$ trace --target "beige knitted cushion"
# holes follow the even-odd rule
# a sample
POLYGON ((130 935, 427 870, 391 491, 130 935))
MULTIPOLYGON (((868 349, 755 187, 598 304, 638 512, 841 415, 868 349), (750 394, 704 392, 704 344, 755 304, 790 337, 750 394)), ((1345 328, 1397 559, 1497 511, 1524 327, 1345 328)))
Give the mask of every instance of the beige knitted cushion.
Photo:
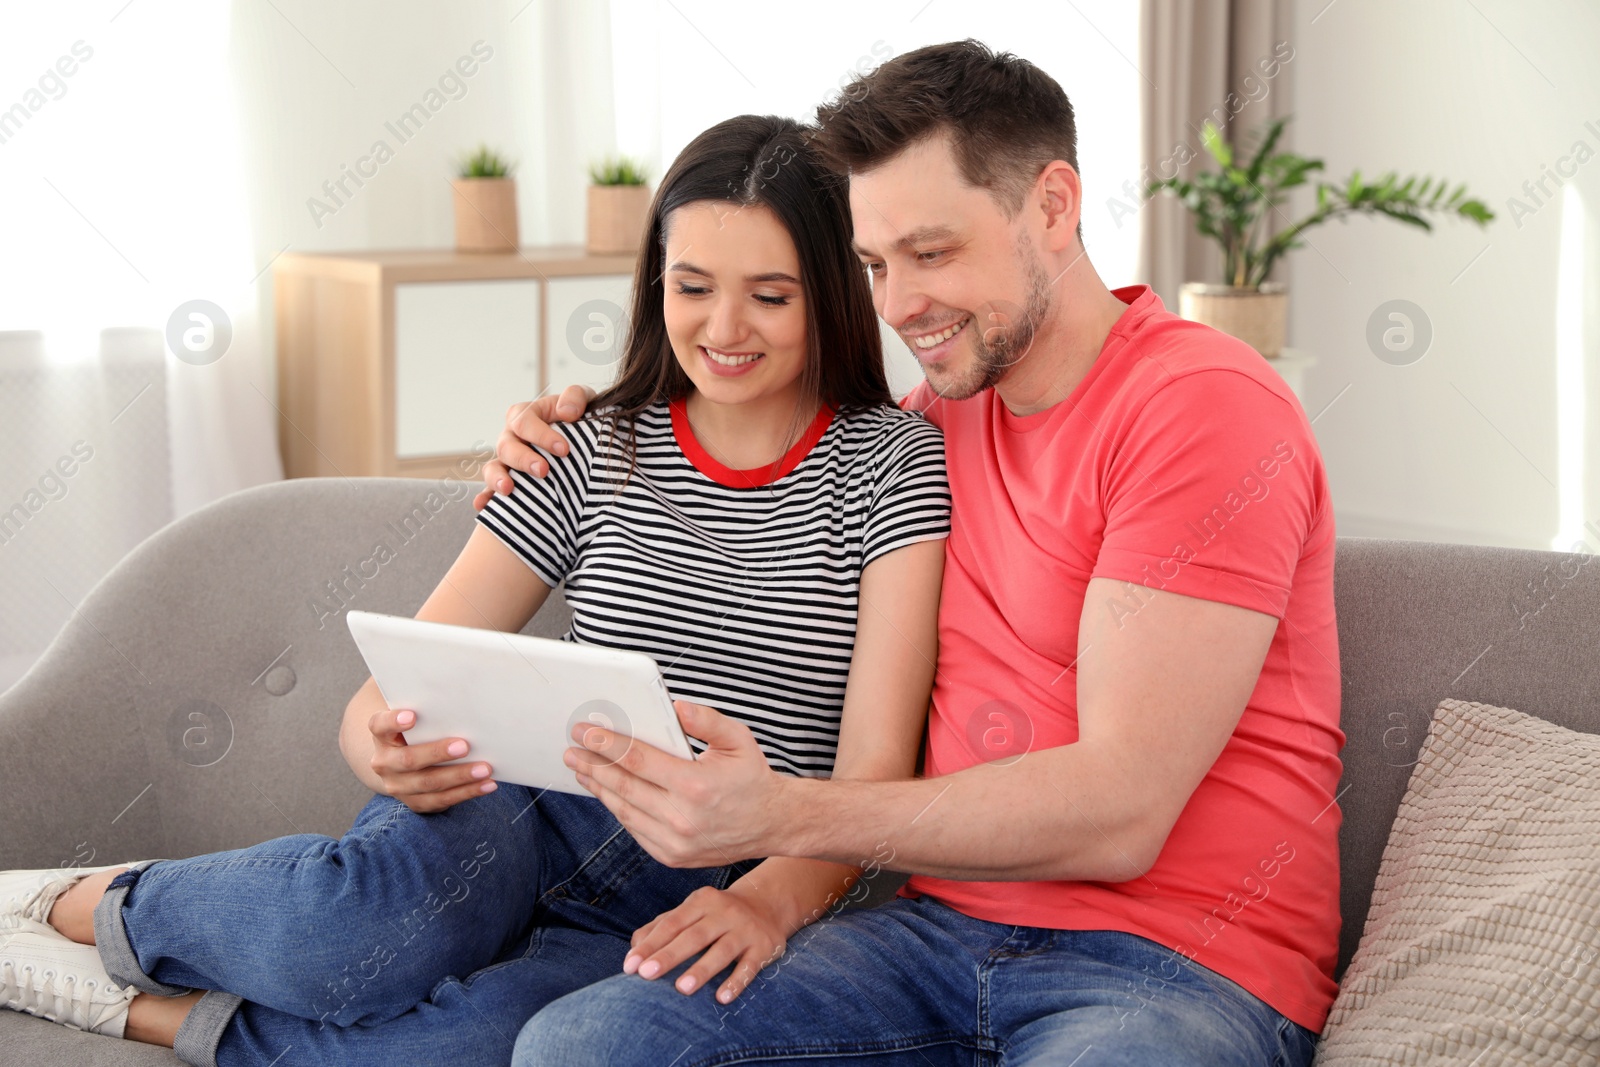
POLYGON ((1316 1061, 1320 1067, 1347 1064, 1600 1064, 1600 735, 1575 732, 1513 710, 1447 699, 1439 705, 1384 851, 1365 930, 1330 1016, 1316 1061))

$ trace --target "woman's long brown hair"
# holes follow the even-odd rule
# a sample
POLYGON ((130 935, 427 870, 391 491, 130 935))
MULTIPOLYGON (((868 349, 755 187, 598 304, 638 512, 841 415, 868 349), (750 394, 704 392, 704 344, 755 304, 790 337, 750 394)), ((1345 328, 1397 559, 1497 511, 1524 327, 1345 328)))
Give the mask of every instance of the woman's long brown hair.
POLYGON ((673 161, 654 197, 633 284, 632 309, 618 379, 588 406, 608 418, 613 442, 622 423, 628 424, 625 452, 630 474, 636 463, 635 417, 650 405, 685 397, 694 387, 673 353, 664 320, 665 220, 675 209, 704 200, 771 209, 788 232, 797 250, 806 312, 806 357, 800 380, 803 412, 825 403, 840 411, 894 403, 886 379, 880 334, 865 271, 853 248, 846 179, 824 169, 810 145, 814 129, 785 117, 745 115, 721 122, 696 137, 673 161))

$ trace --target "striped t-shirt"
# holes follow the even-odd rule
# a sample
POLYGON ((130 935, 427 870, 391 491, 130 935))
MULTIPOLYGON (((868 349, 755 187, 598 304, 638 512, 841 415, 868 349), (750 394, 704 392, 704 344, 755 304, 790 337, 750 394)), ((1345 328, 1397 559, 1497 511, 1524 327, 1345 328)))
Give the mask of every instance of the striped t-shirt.
POLYGON ((695 439, 681 401, 655 404, 637 416, 637 465, 629 474, 625 424, 612 442, 608 419, 594 415, 558 427, 572 444, 567 458, 543 453, 551 472, 542 480, 513 471, 514 494, 493 496, 478 518, 552 587, 563 582, 573 618, 566 640, 641 652, 657 660, 672 696, 713 707, 748 724, 774 769, 809 777, 831 773, 855 634, 860 577, 867 564, 897 547, 948 536, 950 504, 941 432, 917 414, 886 406, 835 413, 825 406, 795 446, 771 468, 743 472, 721 465, 695 439))

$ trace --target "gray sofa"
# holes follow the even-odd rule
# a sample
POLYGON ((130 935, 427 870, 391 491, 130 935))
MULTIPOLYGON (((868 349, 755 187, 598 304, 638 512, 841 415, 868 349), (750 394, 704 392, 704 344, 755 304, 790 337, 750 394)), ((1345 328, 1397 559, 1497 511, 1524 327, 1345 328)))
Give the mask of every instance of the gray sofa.
MULTIPOLYGON (((337 752, 336 732, 341 710, 366 673, 343 621, 345 607, 411 615, 453 559, 472 526, 471 484, 397 479, 308 479, 269 485, 233 495, 168 526, 131 553, 92 592, 37 665, 0 699, 0 795, 6 814, 0 841, 0 868, 99 865, 150 857, 177 857, 240 846, 290 832, 342 833, 368 797, 337 752)), ((1505 705, 1587 732, 1600 733, 1600 568, 1585 567, 1570 581, 1556 574, 1557 554, 1424 543, 1343 538, 1339 541, 1336 590, 1343 674, 1342 897, 1341 973, 1359 940, 1381 854, 1434 706, 1445 696, 1505 705)), ((151 1065, 179 1062, 166 1050, 79 1033, 12 1012, 0 1011, 0 1064, 151 1065)), ((556 636, 566 628, 565 607, 556 601, 531 622, 528 632, 556 636)))

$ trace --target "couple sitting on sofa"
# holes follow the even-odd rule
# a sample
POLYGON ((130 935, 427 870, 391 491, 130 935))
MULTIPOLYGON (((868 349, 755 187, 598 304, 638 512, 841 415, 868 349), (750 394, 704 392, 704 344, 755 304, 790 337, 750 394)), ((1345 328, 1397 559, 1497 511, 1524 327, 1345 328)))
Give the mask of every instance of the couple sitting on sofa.
POLYGON ((1272 368, 1244 344, 1169 314, 1146 286, 1108 291, 1083 252, 1073 110, 1058 84, 1031 64, 971 41, 925 48, 888 62, 819 113, 817 127, 749 115, 719 124, 691 142, 661 181, 636 276, 631 326, 617 382, 597 398, 571 391, 513 412, 473 535, 417 617, 516 632, 563 581, 575 640, 641 651, 658 661, 700 758, 689 764, 600 728, 579 729, 566 759, 593 798, 498 784, 464 739, 408 746, 411 713, 387 709, 370 678, 346 708, 340 748, 374 796, 342 839, 301 834, 206 857, 0 875, 0 981, 8 1005, 104 1033, 171 1046, 191 1064, 386 1064, 1070 1063, 1092 1046, 1098 1063, 1307 1064, 1333 998, 1338 929, 1339 667, 1333 608, 1334 515, 1307 417, 1272 368), (873 308, 906 339, 928 377, 897 409, 887 386, 873 308), (839 910, 856 881, 886 867, 914 874, 897 899, 874 909, 839 910))

